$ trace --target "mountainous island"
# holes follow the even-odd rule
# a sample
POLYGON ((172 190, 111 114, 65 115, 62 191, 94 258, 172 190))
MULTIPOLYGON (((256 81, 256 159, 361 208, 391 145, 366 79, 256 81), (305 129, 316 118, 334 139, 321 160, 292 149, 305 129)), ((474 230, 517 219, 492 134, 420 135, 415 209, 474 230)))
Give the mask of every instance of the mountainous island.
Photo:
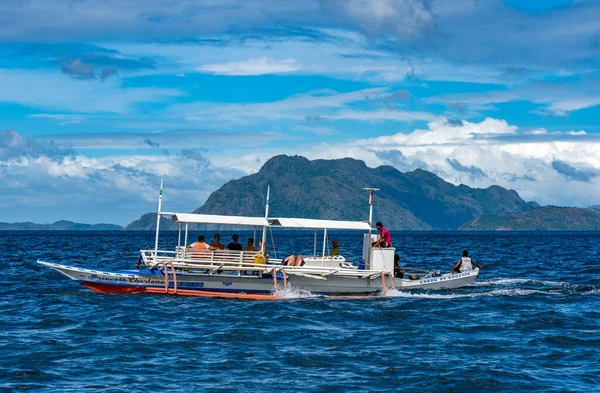
MULTIPOLYGON (((585 217, 592 214, 600 214, 586 209, 568 208, 561 217, 567 215, 571 218, 560 225, 550 220, 554 211, 533 202, 525 202, 515 191, 496 186, 481 189, 448 183, 434 174, 420 169, 404 173, 390 166, 370 168, 362 161, 349 158, 334 160, 309 160, 303 157, 280 155, 269 159, 257 173, 230 181, 211 194, 204 205, 196 209, 193 213, 258 216, 263 216, 267 185, 271 185, 270 216, 351 220, 366 220, 368 216, 368 197, 363 188, 370 186, 380 188, 375 197, 374 218, 381 221, 389 228, 399 230, 443 230, 550 229, 596 229, 585 217), (531 217, 525 224, 516 225, 512 222, 522 216, 531 217)), ((125 227, 130 230, 155 229, 156 214, 149 213, 125 227)), ((161 228, 176 229, 176 223, 163 218, 161 228)))
POLYGON ((503 213, 496 215, 482 215, 466 223, 459 228, 461 230, 534 230, 538 231, 555 230, 600 230, 600 213, 589 208, 587 209, 563 207, 551 206, 545 206, 523 212, 513 213, 503 213))
POLYGON ((51 224, 38 224, 30 222, 8 223, 0 222, 0 230, 123 230, 124 228, 118 225, 110 224, 88 224, 78 223, 62 220, 61 221, 57 221, 51 224))
MULTIPOLYGON (((229 181, 210 195, 205 203, 193 213, 250 216, 263 216, 267 186, 271 185, 270 217, 290 217, 366 221, 368 217, 368 194, 362 188, 375 186, 381 190, 375 193, 374 219, 395 230, 457 230, 474 231, 509 230, 600 230, 600 205, 583 208, 544 206, 523 200, 516 191, 494 186, 483 189, 451 184, 432 173, 420 169, 404 173, 390 166, 370 168, 362 161, 349 158, 333 160, 310 160, 300 156, 277 155, 269 159, 257 173, 229 181)), ((69 221, 58 221, 52 224, 16 223, 0 223, 0 230, 153 230, 156 226, 156 213, 148 213, 124 227, 110 224, 82 224, 69 221)), ((162 217, 161 229, 177 229, 177 223, 162 217)), ((189 229, 208 229, 203 225, 191 225, 189 229)))

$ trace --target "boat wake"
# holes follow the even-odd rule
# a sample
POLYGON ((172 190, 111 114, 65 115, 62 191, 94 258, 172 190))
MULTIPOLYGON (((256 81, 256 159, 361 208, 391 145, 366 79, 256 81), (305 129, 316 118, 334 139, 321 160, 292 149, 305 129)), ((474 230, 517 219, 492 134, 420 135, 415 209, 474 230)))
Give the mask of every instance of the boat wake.
POLYGON ((541 280, 528 279, 524 278, 507 278, 503 279, 500 279, 484 281, 477 281, 470 284, 467 286, 474 287, 497 286, 502 286, 517 285, 521 284, 537 286, 565 287, 577 285, 572 283, 566 282, 555 281, 541 280))
POLYGON ((277 293, 277 299, 283 300, 294 299, 315 298, 320 296, 314 294, 310 291, 293 287, 287 287, 289 288, 279 290, 277 293))
POLYGON ((465 288, 471 288, 477 292, 452 291, 451 293, 445 291, 425 292, 417 290, 409 291, 401 291, 392 289, 388 289, 385 295, 382 291, 382 296, 421 299, 448 299, 467 298, 490 297, 511 297, 537 295, 538 296, 550 296, 575 294, 580 295, 596 295, 600 294, 600 288, 594 286, 581 284, 557 281, 539 280, 520 278, 501 279, 475 282, 470 284, 465 288))
POLYGON ((389 297, 417 298, 426 299, 451 299, 464 298, 487 297, 497 297, 524 296, 536 294, 540 294, 549 295, 550 293, 545 291, 514 288, 509 289, 498 289, 487 292, 469 293, 436 293, 428 292, 406 291, 388 290, 386 296, 389 297))

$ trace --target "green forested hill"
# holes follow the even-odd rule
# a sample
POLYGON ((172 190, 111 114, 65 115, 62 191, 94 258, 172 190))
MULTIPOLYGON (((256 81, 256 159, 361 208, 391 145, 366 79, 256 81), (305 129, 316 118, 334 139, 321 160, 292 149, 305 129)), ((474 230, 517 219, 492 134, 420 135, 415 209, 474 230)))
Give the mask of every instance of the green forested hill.
POLYGON ((476 218, 461 226, 460 230, 573 230, 600 230, 600 213, 589 209, 566 207, 546 206, 526 211, 515 213, 506 213, 495 215, 484 215, 476 218))
MULTIPOLYGON (((368 197, 363 187, 374 187, 382 189, 376 195, 374 213, 374 219, 393 229, 425 230, 430 229, 456 229, 466 222, 480 215, 525 211, 538 206, 534 203, 524 202, 515 191, 496 186, 483 189, 477 189, 462 185, 456 186, 427 171, 419 170, 403 173, 390 166, 370 168, 362 161, 349 158, 334 160, 309 160, 303 157, 279 155, 266 162, 258 173, 230 181, 211 194, 204 205, 194 211, 196 213, 259 216, 263 216, 267 184, 271 186, 270 216, 350 220, 368 220, 368 197)), ((156 215, 148 214, 128 226, 127 229, 152 229, 155 224, 156 215)))

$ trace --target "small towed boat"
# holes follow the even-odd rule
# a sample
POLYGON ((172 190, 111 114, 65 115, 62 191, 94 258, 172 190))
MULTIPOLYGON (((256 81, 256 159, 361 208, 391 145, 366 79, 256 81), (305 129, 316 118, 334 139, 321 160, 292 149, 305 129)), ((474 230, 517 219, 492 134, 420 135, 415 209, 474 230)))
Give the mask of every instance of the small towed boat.
POLYGON ((298 218, 269 218, 268 191, 265 217, 248 217, 162 212, 162 181, 158 209, 157 225, 154 249, 140 251, 140 258, 137 269, 113 272, 71 266, 38 260, 39 264, 53 269, 96 292, 117 294, 144 293, 190 296, 266 300, 282 298, 290 291, 306 291, 316 295, 339 296, 384 296, 395 290, 422 289, 449 289, 461 287, 476 280, 479 270, 444 275, 434 271, 405 268, 406 273, 403 278, 394 277, 394 248, 371 247, 372 242, 378 239, 371 226, 374 189, 370 189, 370 213, 369 222, 306 219, 298 218), (262 227, 262 245, 259 251, 240 251, 199 249, 187 247, 189 224, 211 224, 262 227), (287 266, 284 260, 268 256, 266 251, 267 231, 275 228, 313 229, 315 233, 314 256, 305 257, 302 266, 287 266), (357 262, 348 261, 342 256, 317 256, 317 231, 323 230, 323 246, 321 255, 325 255, 327 243, 327 230, 363 230, 363 258, 357 262), (169 217, 179 223, 178 245, 173 250, 158 250, 160 217, 169 217))

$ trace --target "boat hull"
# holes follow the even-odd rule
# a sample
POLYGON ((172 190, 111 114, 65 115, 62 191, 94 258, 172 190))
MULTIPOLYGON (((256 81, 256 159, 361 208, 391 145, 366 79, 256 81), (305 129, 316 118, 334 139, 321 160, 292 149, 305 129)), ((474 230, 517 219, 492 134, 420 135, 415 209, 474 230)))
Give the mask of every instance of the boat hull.
POLYGON ((317 279, 287 274, 285 282, 282 275, 278 274, 275 280, 272 275, 255 276, 227 274, 212 274, 177 272, 176 276, 169 274, 166 281, 162 270, 148 270, 117 272, 110 272, 69 266, 60 264, 38 261, 39 264, 49 267, 63 274, 71 279, 96 292, 110 294, 153 293, 176 293, 180 295, 211 294, 217 298, 221 294, 239 294, 272 295, 285 287, 308 291, 314 294, 333 295, 380 295, 395 287, 400 290, 421 289, 449 289, 464 286, 476 279, 478 271, 464 273, 443 275, 439 277, 413 280, 395 278, 393 282, 387 277, 383 280, 379 277, 371 279, 364 278, 331 276, 326 279, 317 279))

